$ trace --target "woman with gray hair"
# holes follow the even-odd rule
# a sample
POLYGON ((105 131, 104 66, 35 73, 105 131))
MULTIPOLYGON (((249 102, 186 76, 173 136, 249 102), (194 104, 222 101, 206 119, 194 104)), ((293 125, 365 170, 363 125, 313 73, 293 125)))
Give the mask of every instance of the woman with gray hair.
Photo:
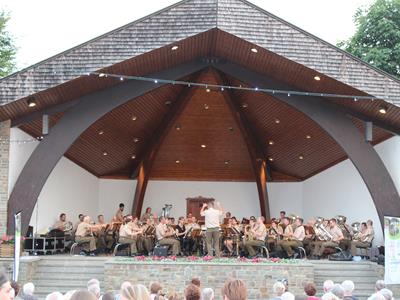
POLYGON ((213 300, 214 298, 214 292, 212 288, 204 288, 201 293, 201 300, 213 300))
POLYGON ((11 300, 12 294, 12 289, 10 281, 8 279, 4 273, 0 273, 0 299, 3 300, 11 300))
POLYGON ((136 298, 136 300, 150 300, 150 294, 148 290, 144 285, 140 284, 137 284, 133 286, 134 291, 136 298))
POLYGON ((285 286, 281 281, 277 281, 273 286, 273 293, 277 296, 273 298, 271 298, 271 300, 275 300, 280 299, 282 295, 285 291, 286 287, 285 286))

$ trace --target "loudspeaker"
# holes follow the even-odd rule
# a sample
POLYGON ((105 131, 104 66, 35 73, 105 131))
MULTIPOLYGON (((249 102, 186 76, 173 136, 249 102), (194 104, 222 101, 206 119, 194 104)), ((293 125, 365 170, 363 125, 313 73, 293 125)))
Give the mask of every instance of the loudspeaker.
POLYGON ((168 256, 168 246, 159 246, 161 245, 154 247, 154 256, 164 257, 168 256))

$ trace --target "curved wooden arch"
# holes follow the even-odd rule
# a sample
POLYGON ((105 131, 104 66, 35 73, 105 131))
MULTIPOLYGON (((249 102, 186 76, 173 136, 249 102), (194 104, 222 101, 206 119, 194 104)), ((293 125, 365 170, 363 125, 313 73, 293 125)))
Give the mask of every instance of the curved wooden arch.
MULTIPOLYGON (((13 215, 17 212, 22 211, 22 231, 26 232, 35 205, 42 189, 48 177, 58 162, 78 137, 87 129, 100 118, 117 107, 131 100, 163 85, 151 82, 137 81, 125 81, 119 85, 84 96, 76 100, 77 104, 70 108, 56 125, 52 129, 49 135, 44 138, 36 148, 25 165, 20 175, 17 180, 8 202, 7 232, 12 233, 14 229, 13 215)), ((164 78, 176 80, 196 72, 208 66, 208 62, 196 61, 184 64, 163 70, 155 74, 149 74, 148 77, 157 78, 164 78)))
MULTIPOLYGON (((358 171, 365 183, 373 200, 381 222, 382 227, 384 215, 400 215, 400 198, 396 188, 392 179, 381 159, 372 146, 364 140, 363 136, 358 130, 342 109, 328 100, 317 97, 309 97, 294 95, 275 94, 274 97, 279 100, 302 112, 314 121, 334 139, 343 149, 358 171)), ((264 77, 263 75, 230 62, 219 62, 212 65, 222 72, 259 88, 290 90, 294 89, 272 79, 264 77)))

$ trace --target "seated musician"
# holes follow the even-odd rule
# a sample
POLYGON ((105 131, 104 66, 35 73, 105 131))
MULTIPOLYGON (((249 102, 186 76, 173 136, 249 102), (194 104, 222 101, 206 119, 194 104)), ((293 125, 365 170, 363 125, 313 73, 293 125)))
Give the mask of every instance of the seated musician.
POLYGON ((357 248, 366 248, 371 247, 371 244, 374 237, 373 221, 368 219, 367 224, 367 228, 358 235, 356 240, 351 241, 351 254, 354 256, 358 255, 357 254, 357 248))
POLYGON ((326 248, 334 248, 339 246, 340 241, 344 239, 343 233, 342 232, 340 228, 338 227, 336 219, 332 218, 329 222, 329 226, 326 228, 330 236, 328 241, 315 242, 315 247, 313 252, 313 256, 316 258, 320 258, 323 254, 326 248))
POLYGON ((96 254, 96 239, 93 235, 92 231, 92 227, 90 224, 90 218, 89 216, 85 216, 82 220, 84 221, 79 224, 75 234, 75 241, 79 243, 85 242, 89 242, 89 247, 85 246, 86 251, 88 251, 90 256, 95 256, 96 254))
POLYGON ((289 258, 293 257, 294 253, 294 249, 298 248, 303 246, 302 240, 303 242, 305 235, 305 230, 303 224, 303 219, 301 218, 297 218, 295 222, 296 224, 296 228, 294 232, 285 238, 285 239, 281 244, 281 246, 286 253, 289 258))
POLYGON ((227 237, 225 238, 224 243, 224 244, 228 250, 230 256, 231 254, 231 257, 234 253, 234 249, 233 248, 234 244, 238 247, 239 245, 241 233, 241 227, 238 223, 237 218, 233 217, 229 219, 228 224, 226 228, 231 230, 227 237))
POLYGON ((70 233, 72 230, 72 223, 68 221, 67 220, 65 212, 59 215, 59 220, 55 222, 55 223, 52 227, 53 231, 55 229, 65 232, 65 234, 70 233))
POLYGON ((280 224, 283 225, 284 224, 284 220, 286 217, 286 212, 284 211, 280 211, 280 224))
POLYGON ((124 222, 124 218, 123 213, 124 209, 124 205, 125 204, 121 203, 120 202, 119 207, 113 219, 114 222, 122 222, 120 223, 124 222))
POLYGON ((82 223, 85 216, 83 214, 79 214, 78 216, 78 220, 73 226, 73 232, 75 233, 77 229, 77 227, 78 227, 80 223, 82 223))
POLYGON ((152 210, 151 207, 147 207, 144 215, 142 216, 140 220, 142 223, 146 223, 146 225, 148 221, 150 218, 151 220, 153 216, 151 210, 152 210))
POLYGON ((303 241, 303 246, 305 250, 307 255, 310 255, 312 251, 312 247, 314 244, 314 240, 316 236, 314 229, 314 226, 316 221, 313 219, 312 219, 307 222, 306 226, 304 226, 305 230, 305 237, 303 241))
POLYGON ((156 236, 158 241, 160 245, 166 245, 172 248, 172 255, 178 255, 180 252, 180 241, 174 238, 175 234, 175 231, 171 228, 167 226, 167 220, 165 217, 161 216, 160 218, 159 216, 159 223, 156 227, 156 236))
POLYGON ((93 231, 94 235, 97 239, 97 248, 103 250, 101 251, 105 251, 107 248, 107 242, 105 238, 106 234, 106 232, 105 232, 108 225, 104 220, 104 216, 102 215, 98 215, 97 218, 97 222, 95 226, 93 227, 93 231))
POLYGON ((188 255, 188 242, 186 238, 186 234, 187 234, 189 228, 186 228, 184 222, 185 222, 185 218, 183 216, 178 218, 178 223, 175 228, 175 232, 180 242, 182 249, 182 251, 181 251, 185 256, 188 255))
POLYGON ((250 229, 253 239, 251 240, 246 241, 245 245, 244 245, 250 257, 254 257, 256 255, 256 251, 255 248, 257 248, 261 247, 265 245, 265 239, 267 235, 267 231, 263 221, 265 221, 264 217, 260 216, 261 217, 258 217, 256 222, 253 228, 250 229))
POLYGON ((125 224, 121 225, 119 232, 119 243, 126 244, 130 244, 130 246, 131 256, 135 256, 138 252, 137 247, 138 236, 142 233, 142 231, 137 224, 138 218, 136 217, 128 216, 130 217, 126 217, 126 221, 125 224))
POLYGON ((155 229, 154 219, 152 217, 148 219, 147 218, 147 223, 143 225, 142 226, 143 234, 140 238, 138 242, 138 248, 141 252, 143 250, 149 254, 153 251, 154 247, 154 243, 155 235, 154 237, 155 229))
POLYGON ((271 226, 269 229, 268 234, 268 238, 267 245, 270 252, 271 250, 271 252, 276 250, 277 242, 281 240, 281 239, 283 232, 282 226, 279 225, 279 220, 278 220, 274 218, 271 221, 271 226))

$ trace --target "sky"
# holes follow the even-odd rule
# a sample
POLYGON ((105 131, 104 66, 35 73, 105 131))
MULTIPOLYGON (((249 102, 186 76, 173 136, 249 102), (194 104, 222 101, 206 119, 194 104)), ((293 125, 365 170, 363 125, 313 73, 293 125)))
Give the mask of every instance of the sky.
MULTIPOLYGON (((14 38, 18 50, 16 60, 18 69, 24 68, 77 45, 177 2, 176 0, 60 0, 0 0, 0 8, 9 13, 11 18, 8 24, 8 30, 14 38)), ((374 0, 253 0, 249 0, 254 4, 303 29, 333 44, 351 37, 355 30, 353 19, 354 14, 359 6, 368 7, 374 0)))

